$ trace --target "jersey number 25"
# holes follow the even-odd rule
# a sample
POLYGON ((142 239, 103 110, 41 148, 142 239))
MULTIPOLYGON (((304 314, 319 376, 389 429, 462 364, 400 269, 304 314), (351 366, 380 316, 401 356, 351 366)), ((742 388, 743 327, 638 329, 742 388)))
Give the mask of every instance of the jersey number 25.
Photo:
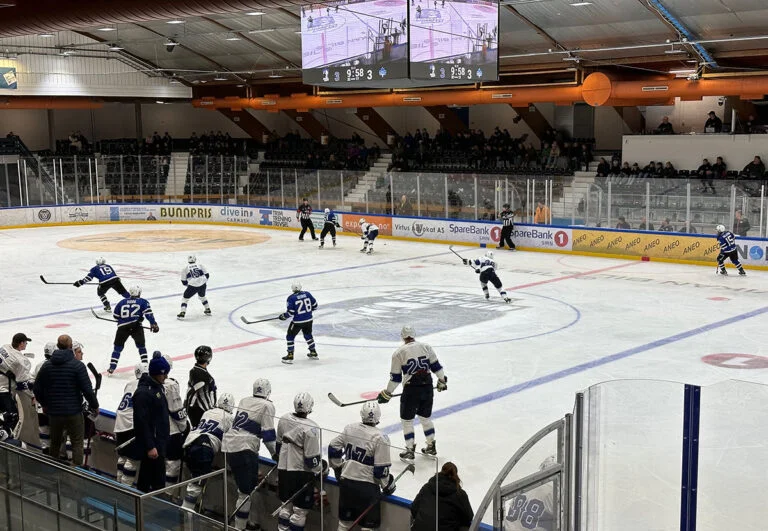
POLYGON ((426 356, 421 356, 417 358, 409 358, 406 363, 405 372, 410 375, 416 374, 418 372, 430 372, 430 367, 428 359, 426 356))

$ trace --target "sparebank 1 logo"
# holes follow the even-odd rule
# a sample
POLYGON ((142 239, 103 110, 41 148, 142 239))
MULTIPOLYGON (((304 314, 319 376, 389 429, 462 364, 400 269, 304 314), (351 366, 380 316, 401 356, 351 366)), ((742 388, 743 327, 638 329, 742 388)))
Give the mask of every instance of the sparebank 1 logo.
POLYGON ((318 335, 346 338, 360 338, 390 342, 397 337, 397 331, 393 332, 394 328, 406 322, 415 326, 421 336, 444 331, 464 326, 482 323, 528 308, 525 299, 513 298, 511 303, 505 305, 501 300, 488 302, 478 293, 459 293, 452 291, 421 289, 393 289, 382 291, 375 295, 345 300, 323 305, 323 310, 330 310, 337 318, 329 319, 320 317, 314 321, 314 329, 318 335))

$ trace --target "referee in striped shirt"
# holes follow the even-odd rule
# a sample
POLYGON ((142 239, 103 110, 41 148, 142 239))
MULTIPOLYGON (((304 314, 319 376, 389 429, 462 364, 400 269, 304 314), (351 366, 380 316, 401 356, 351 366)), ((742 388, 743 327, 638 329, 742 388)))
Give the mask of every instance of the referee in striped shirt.
POLYGON ((499 249, 503 249, 507 245, 511 251, 517 249, 511 238, 514 226, 513 222, 514 214, 510 209, 510 204, 503 204, 504 209, 499 216, 503 223, 503 226, 501 232, 500 241, 498 247, 499 249))
POLYGON ((318 239, 315 234, 313 223, 311 217, 312 209, 305 197, 302 204, 297 208, 297 215, 300 221, 302 228, 299 237, 299 241, 303 241, 305 233, 308 228, 313 241, 318 239))

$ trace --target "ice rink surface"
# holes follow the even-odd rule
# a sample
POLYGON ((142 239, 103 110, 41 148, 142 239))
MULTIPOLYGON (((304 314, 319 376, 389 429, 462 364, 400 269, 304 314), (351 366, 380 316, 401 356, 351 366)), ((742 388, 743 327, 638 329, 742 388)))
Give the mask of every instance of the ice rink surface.
MULTIPOLYGON (((0 231, 0 253, 4 258, 0 289, 0 337, 5 344, 18 331, 33 337, 29 350, 42 359, 42 345, 65 332, 84 344, 87 359, 104 371, 108 365, 115 325, 95 319, 88 308, 101 309, 94 287, 46 286, 38 279, 41 273, 50 281, 72 282, 85 276, 97 256, 104 256, 128 285, 140 284, 162 330, 147 335, 149 352, 158 349, 177 358, 172 373, 184 390, 195 347, 204 343, 214 348, 211 370, 221 391, 232 392, 237 400, 251 393, 251 384, 256 377, 269 377, 278 416, 290 410, 295 393, 308 390, 316 400, 312 417, 324 430, 324 444, 347 423, 359 420, 358 407, 339 408, 325 397, 331 391, 344 402, 371 396, 387 385, 391 354, 400 343, 399 330, 404 323, 413 323, 419 339, 433 345, 448 377, 449 391, 436 395, 434 413, 439 464, 454 460, 475 507, 499 469, 520 445, 542 427, 571 411, 575 392, 602 381, 631 378, 661 379, 704 385, 730 379, 768 383, 766 332, 768 273, 751 270, 747 278, 715 276, 714 268, 527 252, 497 251, 498 273, 514 300, 507 306, 492 289, 492 300, 484 301, 476 275, 443 245, 377 239, 374 255, 361 255, 359 239, 340 235, 338 247, 321 249, 309 238, 299 243, 296 232, 173 224, 34 228, 0 231), (239 320, 244 315, 251 319, 273 317, 282 312, 294 278, 320 302, 314 329, 320 361, 308 361, 304 341, 298 336, 295 365, 284 366, 286 322, 274 321, 248 326, 239 320), (191 251, 211 272, 208 295, 214 316, 205 318, 198 300, 191 300, 186 321, 177 320, 182 289, 178 275, 191 251)), ((99 398, 103 409, 115 410, 139 356, 130 339, 119 364, 125 371, 105 379, 99 398)), ((411 498, 435 469, 434 461, 418 455, 416 476, 402 481, 397 494, 411 498)), ((395 446, 403 445, 397 399, 382 407, 382 424, 395 446)), ((480 248, 456 247, 465 256, 481 254, 480 248)), ((417 449, 424 446, 423 432, 416 426, 417 449)), ((393 449, 394 474, 403 468, 393 449)))

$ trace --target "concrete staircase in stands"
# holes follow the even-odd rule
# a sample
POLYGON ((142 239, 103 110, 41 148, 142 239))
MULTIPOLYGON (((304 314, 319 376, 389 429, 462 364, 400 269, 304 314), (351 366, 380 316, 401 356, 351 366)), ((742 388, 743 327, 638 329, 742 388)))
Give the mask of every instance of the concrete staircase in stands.
POLYGON ((388 168, 392 161, 392 153, 384 153, 374 162, 369 171, 359 178, 358 183, 345 194, 345 203, 361 203, 365 202, 368 191, 375 189, 377 181, 385 176, 388 168))
POLYGON ((165 193, 165 195, 176 196, 181 196, 184 194, 190 155, 186 152, 173 152, 169 172, 165 193))

